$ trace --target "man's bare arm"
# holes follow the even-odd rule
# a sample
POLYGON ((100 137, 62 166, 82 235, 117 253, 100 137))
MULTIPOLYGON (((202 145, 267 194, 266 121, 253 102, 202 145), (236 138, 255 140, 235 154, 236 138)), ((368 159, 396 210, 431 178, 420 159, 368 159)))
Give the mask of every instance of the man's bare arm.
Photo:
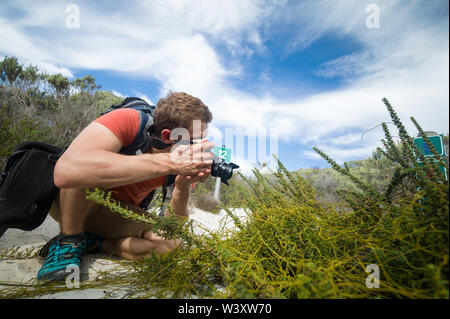
MULTIPOLYGON (((190 187, 178 187, 175 185, 169 205, 171 206, 173 210, 176 215, 185 217, 189 217, 188 203, 190 195, 190 187)), ((169 210, 167 210, 165 214, 169 214, 169 210)))
MULTIPOLYGON (((175 184, 170 203, 169 204, 172 208, 176 215, 187 217, 189 217, 188 203, 190 196, 190 191, 192 183, 203 182, 210 176, 211 170, 207 169, 194 176, 177 176, 175 180, 175 184)), ((165 214, 169 214, 168 209, 165 214)))
POLYGON ((213 155, 208 151, 214 144, 204 139, 201 144, 191 145, 190 150, 193 161, 173 161, 170 153, 145 154, 133 156, 123 155, 118 153, 122 146, 120 140, 108 129, 102 125, 94 122, 84 129, 75 139, 56 164, 54 175, 55 185, 60 188, 91 188, 95 187, 110 188, 134 183, 151 179, 170 174, 181 175, 195 175, 211 167, 213 155))
POLYGON ((172 173, 174 169, 173 165, 168 154, 144 154, 137 156, 129 156, 116 153, 123 147, 120 141, 109 129, 98 123, 92 123, 82 131, 72 143, 56 164, 55 168, 54 177, 55 185, 60 188, 89 188, 96 187, 109 188, 129 184, 154 178, 172 173))

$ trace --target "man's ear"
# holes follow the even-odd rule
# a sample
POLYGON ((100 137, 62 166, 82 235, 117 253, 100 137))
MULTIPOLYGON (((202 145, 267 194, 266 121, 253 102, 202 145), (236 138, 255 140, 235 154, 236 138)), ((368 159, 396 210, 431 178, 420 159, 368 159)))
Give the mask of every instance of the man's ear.
POLYGON ((165 129, 163 129, 161 133, 161 138, 165 143, 170 144, 171 142, 170 138, 171 132, 171 130, 165 129))

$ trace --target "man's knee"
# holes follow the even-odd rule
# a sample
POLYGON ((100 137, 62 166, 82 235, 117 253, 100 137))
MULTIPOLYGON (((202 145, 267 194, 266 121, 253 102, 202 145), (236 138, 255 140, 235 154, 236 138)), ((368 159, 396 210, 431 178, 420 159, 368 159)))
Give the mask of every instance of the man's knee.
POLYGON ((86 194, 85 189, 71 188, 61 188, 63 189, 59 189, 59 195, 61 199, 69 199, 80 201, 84 203, 94 203, 86 199, 86 194))

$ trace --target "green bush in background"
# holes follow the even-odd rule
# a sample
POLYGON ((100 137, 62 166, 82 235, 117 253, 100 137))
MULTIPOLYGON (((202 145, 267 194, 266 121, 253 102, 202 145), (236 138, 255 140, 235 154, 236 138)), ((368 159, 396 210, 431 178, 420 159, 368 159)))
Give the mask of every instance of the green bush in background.
POLYGON ((37 67, 31 65, 26 67, 19 63, 15 57, 5 57, 0 63, 0 168, 4 166, 6 160, 19 143, 32 140, 50 143, 59 146, 68 146, 71 142, 81 131, 85 127, 112 104, 120 103, 122 99, 107 91, 100 91, 93 77, 88 76, 70 81, 60 74, 52 75, 41 73, 37 67))

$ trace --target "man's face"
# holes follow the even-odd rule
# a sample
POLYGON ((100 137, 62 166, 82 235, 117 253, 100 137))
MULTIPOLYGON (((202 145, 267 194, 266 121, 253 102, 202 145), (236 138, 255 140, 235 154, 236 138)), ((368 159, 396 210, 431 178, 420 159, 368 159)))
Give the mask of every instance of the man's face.
MULTIPOLYGON (((179 140, 175 140, 171 139, 171 135, 172 131, 168 129, 164 129, 161 134, 161 140, 167 144, 173 144, 180 141, 181 140, 191 141, 192 145, 192 141, 199 140, 206 138, 206 137, 208 133, 208 124, 206 123, 201 122, 201 126, 198 126, 192 127, 188 130, 189 134, 189 136, 179 136, 179 140)), ((168 148, 163 151, 165 151, 170 150, 170 146, 168 148)))
POLYGON ((208 133, 208 124, 202 122, 201 125, 201 130, 195 130, 191 127, 189 131, 191 139, 192 140, 199 140, 205 138, 207 138, 206 137, 208 133))

